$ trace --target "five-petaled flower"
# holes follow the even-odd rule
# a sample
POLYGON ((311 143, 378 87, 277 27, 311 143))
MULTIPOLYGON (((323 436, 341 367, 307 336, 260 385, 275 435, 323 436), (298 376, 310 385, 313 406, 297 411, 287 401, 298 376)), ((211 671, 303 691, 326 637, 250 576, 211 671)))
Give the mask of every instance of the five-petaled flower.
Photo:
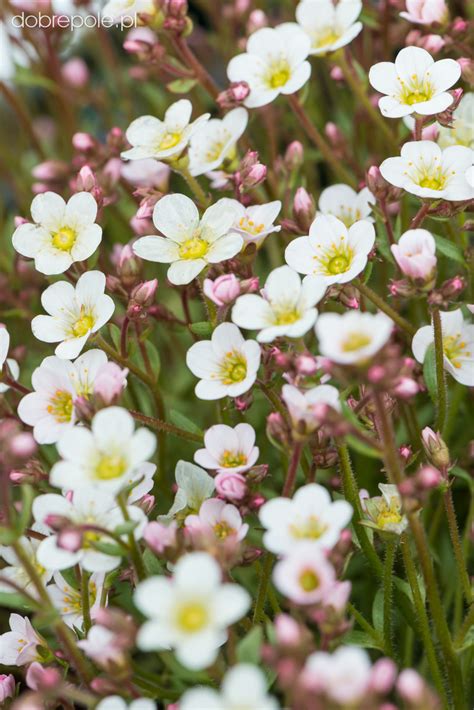
POLYGON ((344 365, 364 365, 371 360, 376 353, 386 344, 390 337, 393 329, 393 323, 385 314, 381 313, 374 314, 355 311, 348 311, 341 315, 336 313, 325 313, 320 316, 315 327, 321 354, 334 362, 344 365))
POLYGON ((232 471, 237 474, 246 471, 256 463, 259 455, 259 448, 255 446, 255 431, 252 426, 247 423, 239 423, 233 428, 227 425, 221 424, 214 425, 207 430, 204 436, 205 447, 195 452, 194 457, 195 462, 204 468, 219 472, 232 471))

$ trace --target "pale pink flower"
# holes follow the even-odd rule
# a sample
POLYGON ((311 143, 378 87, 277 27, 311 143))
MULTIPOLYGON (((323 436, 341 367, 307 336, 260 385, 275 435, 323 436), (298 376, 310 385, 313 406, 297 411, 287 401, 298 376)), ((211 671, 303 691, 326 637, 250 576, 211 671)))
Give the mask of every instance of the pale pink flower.
POLYGON ((35 661, 28 668, 25 679, 29 688, 33 690, 44 690, 57 688, 61 681, 61 673, 55 668, 48 668, 35 661))
POLYGON ((175 545, 176 539, 177 523, 174 521, 167 525, 154 521, 148 524, 144 530, 143 537, 150 548, 157 554, 161 554, 165 551, 166 547, 171 547, 175 545))
POLYGON ((116 402, 122 393, 127 384, 128 369, 119 367, 116 363, 110 362, 106 362, 98 370, 94 384, 94 394, 99 395, 105 405, 110 405, 116 402))
POLYGON ((87 65, 81 57, 73 57, 63 64, 61 72, 64 79, 69 85, 75 88, 83 88, 89 80, 89 71, 87 65))
POLYGON ((38 656, 36 647, 42 644, 42 640, 33 627, 29 619, 13 612, 9 619, 10 630, 0 636, 0 664, 7 666, 20 666, 25 665, 37 660, 38 656))
POLYGON ((211 279, 205 279, 203 283, 203 290, 205 295, 219 307, 225 305, 232 303, 241 293, 241 287, 238 278, 233 274, 225 274, 218 277, 214 281, 211 279))
POLYGON ((413 280, 419 279, 427 282, 432 276, 437 264, 436 251, 436 244, 434 239, 430 232, 424 229, 413 229, 406 232, 401 236, 399 242, 391 246, 391 250, 396 261, 404 275, 413 280))
POLYGON ((237 541, 241 541, 247 533, 249 528, 248 524, 242 522, 241 515, 236 507, 221 500, 216 498, 206 500, 202 504, 198 515, 188 515, 185 520, 185 525, 191 532, 195 531, 198 533, 213 533, 218 540, 225 540, 230 537, 237 541))
POLYGON ((255 431, 252 426, 246 423, 240 423, 233 428, 222 424, 214 425, 207 430, 204 437, 205 448, 197 450, 194 455, 195 462, 201 467, 212 470, 216 470, 220 473, 230 470, 236 473, 242 473, 252 467, 258 459, 259 453, 259 448, 255 446, 255 431))
POLYGON ((311 654, 307 660, 303 673, 305 684, 309 688, 313 687, 318 692, 322 692, 331 700, 339 705, 346 706, 358 706, 358 704, 368 691, 371 677, 371 665, 369 655, 364 649, 353 646, 341 646, 332 654, 319 651, 311 654))
POLYGON ((247 485, 245 478, 242 474, 231 471, 227 471, 218 474, 214 480, 216 491, 218 495, 227 500, 237 502, 244 499, 248 492, 247 485))
POLYGON ((406 0, 406 11, 401 12, 400 16, 409 21, 415 24, 420 24, 424 25, 431 24, 435 22, 442 23, 448 19, 448 9, 445 0, 406 0))
POLYGON ((273 574, 273 580, 277 589, 294 603, 303 605, 319 603, 331 598, 331 591, 336 580, 335 571, 322 552, 315 549, 313 545, 301 545, 276 564, 273 574))
POLYGON ((90 629, 87 638, 77 642, 77 644, 84 652, 89 657, 102 667, 105 667, 111 663, 120 663, 123 658, 123 648, 116 641, 116 635, 104 626, 96 625, 90 629))
POLYGON ((15 679, 13 675, 0 674, 0 703, 2 703, 9 698, 14 696, 15 688, 15 679))
POLYGON ((401 697, 408 702, 417 705, 424 699, 425 691, 425 684, 421 676, 414 669, 407 668, 402 671, 399 676, 397 682, 397 690, 401 697))

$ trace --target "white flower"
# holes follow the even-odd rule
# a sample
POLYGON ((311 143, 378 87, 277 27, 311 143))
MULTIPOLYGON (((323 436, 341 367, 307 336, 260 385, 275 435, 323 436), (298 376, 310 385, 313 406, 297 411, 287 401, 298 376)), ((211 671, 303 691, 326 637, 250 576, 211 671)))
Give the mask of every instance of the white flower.
POLYGON ((155 158, 161 160, 171 160, 181 154, 189 143, 193 134, 199 126, 209 118, 209 114, 204 114, 190 124, 192 109, 192 103, 186 99, 181 99, 170 106, 167 110, 163 121, 153 116, 148 115, 139 117, 131 123, 126 132, 126 137, 132 148, 122 152, 121 158, 135 160, 149 158, 155 158))
POLYGON ((94 710, 156 710, 156 705, 154 701, 149 699, 141 698, 133 700, 129 703, 119 696, 114 695, 112 696, 108 696, 100 701, 96 706, 94 710))
MULTIPOLYGON (((51 534, 39 543, 37 554, 38 561, 47 570, 63 570, 78 564, 84 569, 90 572, 107 572, 119 566, 121 560, 120 556, 112 556, 100 551, 95 547, 95 543, 113 543, 112 538, 101 532, 98 528, 111 532, 124 523, 124 516, 113 496, 93 488, 84 488, 75 491, 71 499, 57 494, 46 494, 38 496, 33 503, 33 516, 37 522, 49 529, 47 516, 58 516, 71 522, 71 530, 77 531, 77 543, 72 550, 60 545, 61 537, 50 528, 51 534)), ((134 537, 140 539, 147 521, 144 512, 136 506, 127 506, 128 517, 137 524, 133 531, 134 537)))
POLYGON ((223 119, 214 118, 201 124, 192 135, 189 146, 189 157, 190 163, 189 168, 191 175, 196 176, 215 170, 227 159, 231 160, 235 155, 235 145, 244 132, 248 122, 248 113, 244 108, 238 107, 228 112, 223 119))
POLYGON ((124 650, 118 640, 117 634, 104 626, 96 624, 88 632, 87 637, 77 642, 78 647, 99 666, 106 669, 111 667, 123 665, 124 661, 124 650))
POLYGON ((445 0, 406 0, 406 5, 407 11, 400 12, 400 16, 409 21, 416 24, 428 25, 436 22, 441 24, 448 20, 449 16, 449 12, 445 0))
POLYGON ((162 192, 168 192, 169 179, 171 170, 168 164, 150 158, 150 159, 133 160, 127 163, 123 163, 121 169, 121 175, 128 182, 137 187, 155 187, 162 192))
POLYGON ((246 52, 231 59, 227 68, 227 75, 231 82, 245 81, 249 84, 250 92, 244 103, 249 109, 269 104, 280 94, 292 94, 299 90, 309 79, 311 72, 311 66, 306 60, 310 50, 310 41, 306 34, 297 26, 288 24, 280 26, 274 29, 268 28, 259 29, 250 36, 247 42, 246 52))
POLYGON ((159 516, 158 520, 168 521, 179 515, 183 520, 188 513, 197 513, 205 500, 211 497, 214 491, 215 487, 213 478, 205 471, 201 468, 191 463, 182 460, 177 463, 175 474, 175 479, 178 486, 173 504, 168 513, 164 516, 159 516))
POLYGON ((317 416, 317 407, 322 404, 330 406, 337 411, 341 410, 338 390, 334 386, 323 384, 302 392, 296 386, 285 384, 282 389, 282 397, 288 409, 293 424, 297 427, 303 421, 305 425, 307 434, 317 427, 320 422, 317 416))
POLYGON ((347 228, 351 227, 354 223, 360 220, 374 221, 371 216, 372 206, 375 202, 375 198, 368 188, 363 188, 358 194, 353 188, 348 185, 342 184, 335 184, 323 190, 320 196, 318 206, 318 211, 326 215, 332 215, 344 223, 347 228))
POLYGON ((307 659, 303 673, 306 681, 310 684, 312 680, 317 686, 319 692, 323 691, 329 699, 344 707, 355 705, 364 697, 369 688, 371 673, 371 665, 369 657, 366 651, 356 646, 344 646, 339 648, 332 654, 319 651, 311 654, 307 659))
POLYGON ((229 233, 234 221, 234 213, 223 205, 223 200, 218 201, 206 210, 201 219, 195 205, 191 199, 182 194, 172 194, 164 197, 154 206, 153 219, 155 226, 164 236, 151 235, 140 238, 133 245, 134 252, 143 259, 163 263, 171 263, 166 275, 172 284, 179 285, 188 284, 209 264, 219 263, 236 255, 243 247, 243 238, 234 233, 229 233))
MULTIPOLYGON (((82 596, 81 591, 71 586, 59 572, 54 572, 54 584, 48 585, 48 593, 54 606, 58 609, 65 624, 72 628, 82 629, 83 621, 82 596)), ((91 617, 94 618, 95 613, 99 610, 105 577, 105 573, 93 573, 88 580, 89 600, 89 605, 91 617)))
POLYGON ((281 231, 281 226, 273 224, 280 211, 282 204, 279 200, 247 207, 237 200, 229 198, 223 198, 221 201, 222 205, 234 210, 235 214, 235 220, 231 229, 243 237, 245 243, 255 242, 259 246, 270 233, 281 231))
POLYGON ((370 360, 385 344, 390 338, 393 328, 392 321, 383 313, 372 314, 355 311, 350 311, 340 315, 336 313, 327 313, 320 315, 315 328, 319 343, 320 354, 335 362, 341 364, 362 364, 370 360))
POLYGON ((10 631, 3 633, 0 637, 0 664, 7 666, 20 666, 29 664, 40 659, 38 655, 36 647, 42 644, 42 639, 33 628, 29 619, 13 612, 9 618, 10 631))
POLYGON ((6 362, 9 349, 10 345, 10 336, 8 331, 6 327, 0 326, 0 372, 3 367, 4 363, 6 362))
POLYGON ((194 460, 202 467, 220 472, 231 471, 235 473, 246 471, 256 463, 259 455, 259 448, 255 446, 255 429, 247 423, 239 423, 234 428, 222 424, 214 425, 207 430, 204 437, 205 448, 197 450, 194 455, 194 460))
POLYGON ((90 271, 85 273, 79 278, 75 287, 67 281, 60 281, 51 285, 42 293, 41 300, 44 309, 49 315, 38 315, 32 321, 32 331, 36 338, 45 342, 51 343, 60 342, 54 352, 60 359, 73 359, 79 355, 90 335, 98 331, 112 316, 115 306, 111 297, 104 294, 106 282, 105 275, 98 271, 90 271))
POLYGON ((388 484, 379 484, 378 487, 383 495, 370 498, 361 496, 361 506, 367 518, 362 524, 384 532, 393 533, 399 535, 404 532, 408 525, 408 520, 403 512, 402 505, 402 500, 396 485, 388 484))
POLYGON ((311 543, 315 548, 330 549, 337 543, 342 529, 350 522, 353 511, 351 505, 344 500, 332 502, 329 494, 323 486, 314 483, 303 486, 297 490, 292 499, 280 497, 274 498, 263 505, 259 513, 259 517, 262 524, 266 529, 263 538, 264 545, 269 550, 277 554, 289 554, 297 545, 311 543))
POLYGON ((384 160, 380 166, 380 171, 385 180, 392 184, 420 197, 459 201, 471 199, 474 195, 473 189, 468 183, 465 176, 466 170, 472 165, 472 151, 468 148, 458 145, 449 147, 443 150, 434 142, 422 140, 405 143, 402 148, 400 157, 392 157, 384 160))
POLYGON ((311 42, 310 55, 322 55, 336 50, 350 43, 362 31, 362 22, 356 22, 362 9, 362 3, 358 0, 341 0, 336 5, 330 0, 304 0, 296 7, 296 18, 299 26, 305 31, 311 42))
MULTIPOLYGON (((456 380, 465 386, 474 386, 474 326, 464 321, 462 310, 458 309, 450 312, 440 312, 444 358, 444 368, 456 380)), ((412 342, 412 350, 417 361, 423 363, 429 346, 434 343, 434 329, 432 324, 420 328, 416 333, 412 342)))
POLYGON ((436 251, 436 243, 431 233, 424 229, 413 229, 402 234, 397 244, 391 245, 391 250, 394 257, 403 274, 414 280, 419 279, 427 281, 433 276, 437 264, 436 251))
POLYGON ((76 418, 74 407, 74 401, 79 397, 88 398, 93 392, 94 380, 102 365, 107 362, 107 357, 103 351, 94 349, 83 354, 72 363, 54 356, 46 357, 39 367, 35 369, 32 375, 32 383, 34 392, 27 394, 20 402, 18 408, 18 415, 22 421, 34 427, 33 433, 36 441, 41 444, 49 444, 57 442, 64 431, 74 425, 76 418))
POLYGON ((444 59, 435 62, 430 54, 423 48, 411 46, 402 49, 398 54, 394 62, 381 62, 372 66, 369 72, 369 80, 372 86, 380 93, 385 94, 379 101, 379 107, 382 114, 387 117, 398 118, 414 113, 424 116, 437 114, 446 110, 453 102, 453 96, 447 91, 461 76, 461 67, 454 59, 444 59))
POLYGON ((135 17, 140 13, 152 15, 156 14, 156 7, 153 0, 108 0, 101 12, 102 16, 116 20, 123 18, 135 17))
POLYGON ((332 591, 336 583, 336 577, 334 569, 322 551, 315 549, 312 543, 300 543, 286 556, 276 564, 273 573, 273 580, 278 590, 296 604, 315 604, 330 600, 332 591))
POLYGON ((242 328, 259 330, 257 340, 264 343, 270 342, 276 338, 284 336, 295 338, 303 336, 315 323, 318 313, 314 306, 322 299, 326 290, 325 282, 315 279, 307 279, 302 285, 300 277, 293 269, 287 266, 275 268, 269 275, 261 296, 254 294, 246 294, 238 297, 232 311, 232 321, 242 328))
POLYGON ((187 365, 194 375, 201 378, 195 388, 196 396, 201 399, 208 400, 220 399, 226 396, 237 397, 250 389, 255 381, 260 363, 261 354, 259 344, 254 340, 245 340, 236 325, 229 323, 222 323, 214 330, 211 340, 200 341, 192 345, 187 353, 186 360, 187 365))
POLYGON ((460 102, 453 115, 453 124, 451 128, 439 125, 437 143, 443 149, 453 145, 461 145, 470 148, 474 151, 474 131, 472 126, 474 113, 474 92, 468 92, 463 95, 460 102))
MULTIPOLYGON (((0 569, 0 591, 5 592, 13 592, 13 588, 1 580, 10 580, 33 597, 38 599, 38 594, 35 586, 32 582, 30 577, 12 547, 0 546, 0 555, 9 566, 0 569)), ((39 540, 23 536, 19 539, 19 543, 28 559, 42 581, 44 585, 52 578, 52 570, 46 570, 38 558, 39 540)), ((33 529, 43 532, 44 528, 37 526, 33 529)))
POLYGON ((182 557, 175 566, 172 580, 165 577, 152 577, 139 584, 134 596, 135 606, 151 620, 144 623, 138 633, 137 644, 142 651, 174 648, 178 661, 186 667, 195 670, 209 667, 216 658, 219 648, 227 639, 226 628, 242 617, 250 607, 251 600, 246 590, 236 584, 221 584, 221 569, 212 557, 205 553, 195 552, 182 557))
POLYGON ((106 492, 115 493, 138 478, 140 465, 153 455, 156 445, 156 436, 146 429, 141 427, 135 431, 134 420, 127 410, 119 407, 110 407, 101 410, 94 416, 90 430, 82 426, 75 426, 64 433, 58 442, 57 448, 62 459, 52 467, 50 475, 50 484, 63 489, 73 489, 99 487, 106 492))
POLYGON ((474 166, 470 166, 467 170, 465 174, 466 180, 470 186, 474 189, 474 166))
POLYGON ((32 223, 21 224, 15 231, 12 238, 13 246, 21 255, 34 259, 36 268, 39 272, 49 275, 64 273, 74 262, 83 261, 95 252, 102 239, 102 229, 95 221, 97 214, 97 204, 90 192, 80 192, 73 195, 66 203, 61 196, 53 192, 46 192, 38 195, 32 200, 31 209, 32 223))
MULTIPOLYGON (((11 376, 14 380, 18 380, 20 372, 20 369, 17 361, 11 358, 6 358, 5 362, 8 367, 11 376)), ((4 394, 6 392, 10 389, 9 385, 5 384, 0 381, 0 394, 4 394)), ((1 377, 1 366, 0 368, 0 379, 1 377)))
POLYGON ((276 700, 267 694, 267 681, 264 674, 258 667, 244 663, 240 663, 228 670, 223 678, 220 691, 215 690, 208 687, 196 687, 189 690, 179 699, 179 710, 241 710, 245 708, 257 710, 278 710, 279 706, 276 700))
POLYGON ((309 235, 293 239, 285 249, 285 261, 294 269, 300 273, 315 276, 324 283, 326 287, 336 283, 343 284, 352 280, 363 271, 367 263, 367 259, 375 241, 375 231, 373 225, 366 220, 355 222, 349 229, 336 217, 318 214, 310 227, 309 235))
POLYGON ((242 517, 237 507, 217 498, 211 498, 203 502, 198 514, 192 514, 187 516, 185 520, 186 531, 200 535, 211 536, 215 537, 217 541, 221 542, 227 540, 232 540, 236 542, 243 540, 249 529, 249 525, 242 522, 242 517))

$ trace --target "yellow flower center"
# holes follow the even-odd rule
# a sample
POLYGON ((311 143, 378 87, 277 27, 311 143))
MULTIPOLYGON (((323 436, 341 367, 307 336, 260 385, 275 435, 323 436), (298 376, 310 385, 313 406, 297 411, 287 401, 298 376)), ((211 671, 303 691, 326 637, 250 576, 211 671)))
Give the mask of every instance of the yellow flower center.
POLYGON ((422 187, 437 190, 443 189, 444 184, 446 179, 435 177, 431 177, 427 176, 420 180, 419 185, 422 187))
POLYGON ((239 228, 251 234, 256 236, 260 234, 265 229, 265 225, 263 223, 257 224, 252 220, 246 216, 243 216, 239 221, 239 228))
POLYGON ((233 528, 224 521, 220 521, 220 522, 214 525, 214 532, 216 536, 219 540, 224 540, 230 535, 235 534, 235 529, 233 528))
POLYGON ((81 315, 72 327, 72 333, 74 337, 81 337, 87 334, 92 328, 95 322, 94 318, 91 313, 85 313, 82 307, 81 310, 81 315))
POLYGON ((177 614, 177 625, 185 632, 193 633, 198 631, 205 627, 208 621, 208 612, 206 608, 203 604, 196 602, 181 606, 177 614))
POLYGON ((288 81, 291 75, 291 71, 290 66, 287 60, 282 58, 273 62, 269 68, 266 80, 267 85, 271 89, 279 88, 285 85, 288 81))
POLYGON ((221 373, 220 375, 222 383, 226 385, 231 385, 243 381, 247 375, 247 363, 245 357, 240 353, 233 351, 227 353, 221 367, 221 373))
POLYGON ((161 139, 158 146, 158 150, 167 150, 176 146, 180 142, 183 134, 179 132, 175 133, 171 133, 167 132, 161 139))
POLYGON ((336 31, 336 29, 332 27, 327 27, 313 33, 312 47, 316 49, 327 47, 335 43, 341 37, 341 33, 336 31))
POLYGON ((296 308, 292 307, 284 308, 274 309, 275 315, 275 325, 283 325, 290 324, 294 323, 299 320, 300 314, 296 308))
POLYGON ((361 219, 361 213, 359 209, 354 210, 350 207, 341 206, 339 213, 331 213, 342 222, 348 228, 354 224, 357 221, 361 219))
POLYGON ((71 250, 74 245, 77 238, 77 232, 73 229, 64 225, 62 228, 57 231, 52 233, 52 242, 54 247, 59 250, 67 252, 71 250))
POLYGON ((321 523, 321 522, 316 516, 312 515, 305 519, 305 520, 295 524, 291 524, 289 527, 290 534, 297 539, 319 539, 327 529, 327 525, 321 523))
POLYGON ((247 464, 247 459, 246 455, 240 452, 225 450, 220 458, 219 463, 221 467, 231 468, 247 464))
POLYGON ((372 339, 368 335, 361 333, 354 333, 356 332, 348 334, 342 343, 341 348, 344 352, 354 352, 363 348, 370 344, 372 339))
POLYGON ((179 245, 179 255, 181 259, 189 260, 193 260, 201 258, 208 252, 209 247, 209 243, 199 237, 194 237, 185 241, 179 245))
POLYGON ((313 570, 307 569, 302 572, 299 578, 299 582, 300 586, 305 592, 309 592, 313 591, 319 587, 320 581, 318 577, 313 570))
POLYGON ((313 257, 316 263, 312 273, 322 275, 331 276, 347 272, 350 268, 354 257, 354 251, 346 242, 345 236, 342 235, 338 244, 334 242, 328 247, 324 247, 321 245, 316 245, 320 252, 313 257))
POLYGON ((392 498, 389 507, 384 499, 381 501, 377 517, 375 520, 375 524, 381 529, 383 529, 389 525, 394 524, 399 524, 402 520, 403 517, 401 513, 399 501, 395 498, 392 498))
POLYGON ((103 455, 99 460, 95 467, 94 471, 95 477, 101 480, 109 480, 117 478, 123 475, 127 469, 127 462, 124 456, 116 454, 109 455, 103 455))
POLYGON ((430 100, 434 93, 434 88, 428 78, 430 72, 427 72, 425 76, 421 79, 415 74, 413 74, 407 83, 403 79, 399 79, 401 86, 399 97, 401 103, 412 105, 430 100))
POLYGON ((72 395, 66 391, 57 390, 54 395, 49 401, 50 402, 47 408, 48 413, 52 415, 56 420, 58 422, 68 422, 71 420, 73 409, 73 402, 72 395))
POLYGON ((444 354, 451 363, 456 369, 460 369, 461 365, 460 358, 470 357, 471 353, 466 350, 467 345, 466 342, 461 339, 461 334, 459 334, 443 337, 443 348, 444 354))
MULTIPOLYGON (((427 164, 423 162, 415 167, 411 161, 408 165, 409 169, 405 173, 413 182, 421 187, 436 190, 443 190, 445 187, 450 177, 443 169, 436 157, 431 163, 427 164)), ((451 170, 451 176, 455 174, 455 170, 451 170)))

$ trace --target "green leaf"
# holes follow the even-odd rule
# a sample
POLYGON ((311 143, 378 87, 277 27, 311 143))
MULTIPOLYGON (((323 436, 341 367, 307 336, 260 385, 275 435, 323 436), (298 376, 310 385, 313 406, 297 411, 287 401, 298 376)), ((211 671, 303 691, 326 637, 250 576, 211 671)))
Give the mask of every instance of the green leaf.
MULTIPOLYGON (((18 610, 27 611, 31 610, 31 608, 27 602, 21 594, 17 593, 0 592, 0 608, 9 608, 18 610)), ((0 578, 1 576, 1 570, 0 572, 0 578)))
POLYGON ((150 549, 146 549, 143 554, 143 561, 147 572, 150 576, 162 574, 163 572, 163 566, 162 562, 158 559, 150 549))
POLYGON ((435 347, 433 342, 428 348, 426 352, 423 367, 423 373, 425 384, 432 400, 436 403, 437 397, 437 387, 436 368, 435 347))
POLYGON ((185 94, 192 90, 197 83, 197 79, 191 78, 184 78, 175 80, 167 84, 167 89, 171 92, 177 94, 185 94))
POLYGON ((383 454, 382 456, 382 452, 374 448, 357 438, 355 435, 350 434, 346 436, 346 440, 349 447, 361 454, 370 458, 382 459, 383 454))
POLYGON ((124 549, 120 545, 112 543, 108 543, 100 541, 95 541, 93 544, 94 549, 107 555, 121 557, 124 555, 124 549))
POLYGON ((151 341, 147 340, 145 343, 146 350, 149 358, 153 374, 155 381, 158 380, 161 368, 161 361, 159 353, 156 347, 151 341))
POLYGON ((348 644, 355 645, 364 648, 368 648, 377 649, 381 651, 384 650, 381 645, 376 642, 374 638, 365 632, 356 630, 352 630, 344 637, 344 641, 348 644))
POLYGON ((116 535, 123 535, 132 533, 135 528, 139 525, 137 520, 127 520, 117 526, 114 531, 116 535))
POLYGON ((175 425, 184 430, 191 433, 195 434, 199 436, 203 436, 203 432, 194 422, 184 415, 176 410, 171 409, 169 414, 171 422, 175 425))
POLYGON ((254 626, 238 644, 236 650, 237 660, 241 663, 245 663, 258 664, 261 656, 261 648, 263 641, 263 631, 261 626, 254 626))
POLYGON ((450 259, 455 261, 465 266, 466 264, 464 256, 462 250, 455 244, 451 241, 437 234, 433 234, 436 243, 436 247, 439 252, 450 259))
POLYGON ((18 519, 17 528, 19 534, 22 535, 29 524, 31 515, 31 509, 34 496, 33 488, 29 484, 25 484, 21 486, 22 502, 22 506, 20 515, 18 519))
POLYGON ((4 526, 0 526, 0 545, 10 545, 18 539, 19 535, 17 531, 10 528, 4 526))
POLYGON ((450 471, 450 474, 467 482, 470 487, 474 489, 474 480, 472 476, 466 471, 458 466, 454 466, 450 471))
POLYGON ((202 321, 204 322, 199 322, 191 324, 189 328, 194 334, 200 337, 211 337, 213 330, 212 324, 206 321, 202 321))
POLYGON ((108 326, 109 333, 115 347, 118 352, 120 351, 121 331, 119 327, 113 323, 109 323, 108 326))
POLYGON ((383 590, 379 589, 376 594, 374 600, 372 610, 372 616, 373 624, 376 630, 383 632, 384 611, 383 613, 384 597, 383 590))

